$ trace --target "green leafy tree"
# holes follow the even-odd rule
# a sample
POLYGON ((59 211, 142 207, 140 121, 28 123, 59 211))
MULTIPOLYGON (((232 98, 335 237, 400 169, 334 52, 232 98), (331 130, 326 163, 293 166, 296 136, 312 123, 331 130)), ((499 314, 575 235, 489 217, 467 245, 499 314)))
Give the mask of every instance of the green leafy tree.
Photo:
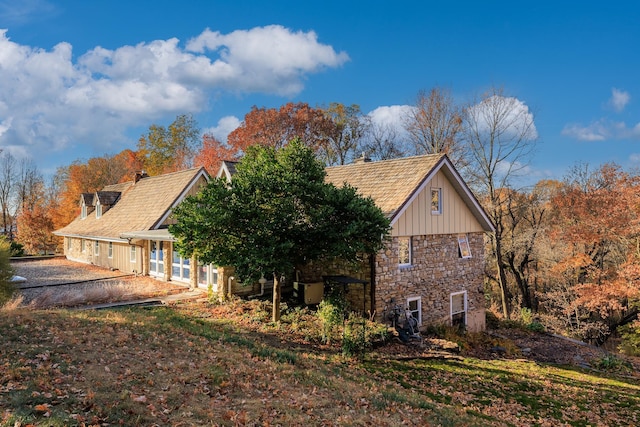
POLYGON ((13 269, 10 264, 10 244, 4 237, 0 236, 0 306, 10 299, 15 289, 10 280, 14 273, 13 269))
POLYGON ((324 165, 316 159, 312 150, 296 139, 280 150, 271 147, 255 146, 249 147, 231 183, 223 179, 214 180, 198 194, 187 198, 174 212, 177 223, 169 227, 176 240, 176 248, 184 256, 196 255, 202 262, 236 267, 236 276, 247 282, 257 280, 263 275, 272 275, 274 280, 273 303, 273 322, 280 319, 281 276, 291 274, 295 268, 312 261, 335 258, 351 260, 374 253, 381 248, 389 229, 389 221, 371 199, 359 196, 354 188, 346 186, 339 188, 325 182, 324 165))

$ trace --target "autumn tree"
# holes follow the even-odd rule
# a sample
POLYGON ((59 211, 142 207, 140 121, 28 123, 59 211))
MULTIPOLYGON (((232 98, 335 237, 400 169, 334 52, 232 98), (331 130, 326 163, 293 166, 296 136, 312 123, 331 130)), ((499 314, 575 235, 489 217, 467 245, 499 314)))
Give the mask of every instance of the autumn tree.
POLYGON ((249 146, 230 184, 224 179, 215 179, 196 196, 188 197, 174 212, 177 223, 169 228, 176 241, 176 248, 185 257, 196 255, 202 262, 235 267, 235 276, 246 282, 256 281, 263 275, 273 277, 273 321, 279 321, 280 315, 281 276, 290 277, 295 269, 313 261, 335 258, 354 260, 359 256, 372 254, 381 248, 384 236, 388 233, 389 221, 371 199, 360 197, 352 187, 338 187, 325 183, 324 165, 317 160, 311 148, 297 139, 280 149, 258 145, 249 146))
POLYGON ((290 102, 278 108, 252 107, 251 111, 245 115, 244 119, 240 126, 229 134, 227 142, 237 159, 249 146, 257 144, 278 149, 283 147, 290 141, 297 138, 315 151, 325 143, 328 130, 332 124, 325 116, 322 110, 310 107, 307 103, 294 103, 290 102))
POLYGON ((191 167, 194 153, 200 138, 200 130, 195 119, 190 115, 180 115, 167 127, 155 124, 151 125, 147 133, 141 136, 138 143, 139 156, 143 161, 145 171, 151 175, 155 175, 182 170, 191 167))
POLYGON ((449 90, 440 87, 436 87, 427 92, 423 90, 418 92, 415 104, 404 121, 404 125, 416 154, 434 154, 443 153, 448 155, 455 165, 459 166, 466 161, 464 146, 460 140, 463 127, 463 112, 461 107, 456 104, 449 90))
POLYGON ((481 198, 485 209, 495 225, 495 233, 490 235, 490 255, 494 261, 495 275, 500 292, 503 315, 508 318, 511 310, 511 293, 508 285, 505 255, 503 245, 507 224, 504 191, 510 188, 512 179, 527 166, 538 136, 535 128, 533 116, 528 107, 516 98, 505 96, 502 90, 492 89, 480 101, 464 109, 462 135, 469 157, 470 165, 461 169, 468 182, 481 198))
POLYGON ((371 124, 370 118, 361 112, 359 105, 353 104, 349 106, 339 103, 332 103, 324 111, 326 117, 330 119, 333 124, 326 135, 327 139, 321 148, 320 155, 327 165, 343 165, 360 156, 363 148, 363 143, 371 124))
POLYGON ((632 302, 640 300, 640 211, 640 179, 625 173, 616 164, 606 164, 591 172, 587 164, 575 166, 552 202, 558 214, 553 232, 554 238, 565 243, 562 255, 554 267, 555 282, 563 282, 563 304, 557 305, 558 298, 546 302, 551 308, 556 307, 567 317, 567 328, 577 330, 584 339, 601 340, 621 324, 631 320, 638 313, 632 302))
POLYGON ((228 160, 236 160, 238 157, 238 151, 223 143, 212 135, 208 134, 204 134, 202 140, 202 146, 196 154, 194 158, 194 166, 199 167, 204 167, 213 177, 217 173, 223 161, 228 160))

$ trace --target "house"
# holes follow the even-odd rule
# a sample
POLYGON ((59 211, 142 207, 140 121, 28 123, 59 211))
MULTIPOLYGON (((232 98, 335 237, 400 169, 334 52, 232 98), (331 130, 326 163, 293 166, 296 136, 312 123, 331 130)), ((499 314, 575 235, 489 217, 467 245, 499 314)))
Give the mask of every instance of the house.
POLYGON ((67 226, 55 231, 55 235, 64 237, 64 253, 68 259, 134 274, 149 275, 162 280, 178 282, 193 287, 199 286, 205 288, 210 284, 217 286, 218 271, 214 266, 197 264, 196 259, 183 259, 173 248, 173 238, 166 227, 173 221, 170 216, 172 210, 187 196, 196 193, 211 179, 203 167, 183 171, 150 177, 144 173, 137 173, 132 181, 108 186, 94 193, 83 193, 80 198, 81 214, 67 226))
POLYGON ((384 249, 373 257, 356 272, 339 266, 317 266, 299 271, 303 281, 339 285, 354 282, 347 288, 352 307, 361 307, 375 316, 376 320, 388 321, 394 309, 409 310, 421 326, 429 324, 464 324, 471 332, 485 329, 484 282, 484 250, 486 232, 494 232, 494 225, 446 155, 424 155, 374 162, 363 159, 349 165, 328 167, 326 180, 338 186, 348 183, 363 196, 370 196, 391 222, 391 239, 384 249))

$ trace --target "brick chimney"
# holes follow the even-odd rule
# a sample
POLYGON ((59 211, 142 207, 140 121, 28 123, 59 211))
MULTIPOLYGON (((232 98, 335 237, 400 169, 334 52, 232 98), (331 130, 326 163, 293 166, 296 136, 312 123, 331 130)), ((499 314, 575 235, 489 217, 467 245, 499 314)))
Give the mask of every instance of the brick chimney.
POLYGON ((140 170, 135 172, 134 180, 134 184, 138 182, 140 180, 149 176, 144 170, 140 170))

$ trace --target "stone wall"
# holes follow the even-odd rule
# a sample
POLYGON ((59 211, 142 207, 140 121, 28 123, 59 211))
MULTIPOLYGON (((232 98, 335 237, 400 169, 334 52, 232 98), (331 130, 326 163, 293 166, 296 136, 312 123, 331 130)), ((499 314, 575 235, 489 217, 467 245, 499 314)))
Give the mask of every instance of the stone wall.
POLYGON ((460 258, 458 246, 457 234, 442 235, 412 236, 412 264, 408 266, 398 266, 398 240, 394 237, 386 250, 376 257, 376 311, 378 320, 384 320, 395 304, 406 306, 408 298, 421 297, 422 325, 450 323, 450 294, 458 292, 467 291, 467 326, 469 330, 484 330, 484 300, 483 287, 484 265, 484 233, 468 234, 472 258, 460 258))

